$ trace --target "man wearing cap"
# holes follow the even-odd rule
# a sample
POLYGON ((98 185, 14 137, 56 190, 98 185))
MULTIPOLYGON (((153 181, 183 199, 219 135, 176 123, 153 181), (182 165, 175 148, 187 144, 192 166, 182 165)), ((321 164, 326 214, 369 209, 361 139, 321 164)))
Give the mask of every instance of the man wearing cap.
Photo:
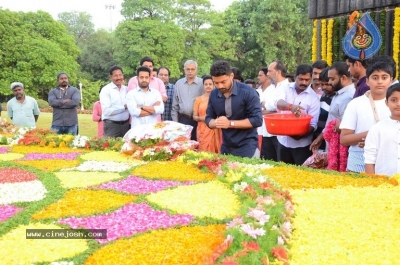
POLYGON ((81 100, 80 93, 78 89, 74 87, 69 85, 69 80, 67 74, 62 72, 57 75, 58 86, 50 91, 48 97, 48 101, 50 105, 53 109, 53 117, 52 121, 51 130, 55 131, 58 134, 69 134, 76 135, 78 128, 78 121, 77 108, 81 100))
POLYGON ((33 98, 24 94, 24 85, 19 82, 13 82, 11 85, 11 90, 15 97, 11 99, 7 103, 7 113, 11 120, 13 124, 22 127, 36 127, 36 122, 38 119, 40 112, 38 106, 37 101, 33 98))

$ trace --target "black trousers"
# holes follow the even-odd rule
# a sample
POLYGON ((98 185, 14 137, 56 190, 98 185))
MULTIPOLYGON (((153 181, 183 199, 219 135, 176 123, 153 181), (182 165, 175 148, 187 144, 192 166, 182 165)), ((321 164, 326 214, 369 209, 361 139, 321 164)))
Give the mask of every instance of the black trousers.
POLYGON ((103 137, 114 137, 112 138, 122 137, 128 132, 130 128, 130 124, 129 121, 123 124, 118 124, 110 122, 104 121, 104 132, 103 137))
POLYGON ((192 126, 193 128, 192 132, 191 133, 191 140, 197 141, 197 121, 194 120, 184 116, 178 114, 178 122, 183 124, 192 126))
POLYGON ((304 147, 294 148, 289 148, 279 143, 278 161, 296 165, 302 165, 305 161, 308 158, 312 155, 312 151, 310 150, 309 149, 310 145, 304 147))
POLYGON ((262 159, 269 160, 278 161, 278 157, 279 143, 276 136, 271 136, 273 137, 264 137, 262 138, 261 153, 260 158, 262 159))

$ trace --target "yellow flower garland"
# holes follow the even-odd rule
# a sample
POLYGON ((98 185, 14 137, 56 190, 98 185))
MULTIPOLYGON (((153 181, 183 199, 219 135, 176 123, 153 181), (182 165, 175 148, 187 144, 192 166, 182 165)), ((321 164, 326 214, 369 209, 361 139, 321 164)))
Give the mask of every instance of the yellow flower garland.
POLYGON ((327 55, 326 60, 328 65, 332 65, 333 55, 332 51, 333 47, 333 31, 334 21, 335 20, 331 19, 328 21, 327 34, 327 55))
MULTIPOLYGON (((399 53, 400 45, 399 41, 400 35, 400 9, 398 6, 396 9, 395 7, 394 18, 394 23, 393 27, 394 31, 393 40, 393 58, 397 66, 399 65, 399 53)), ((395 78, 399 76, 399 68, 398 66, 395 74, 394 72, 394 77, 392 78, 395 78)))
POLYGON ((326 61, 327 59, 327 28, 326 19, 322 19, 324 20, 321 20, 321 59, 326 61))
POLYGON ((318 20, 314 20, 313 25, 313 29, 312 46, 312 62, 313 62, 317 61, 317 24, 318 20))

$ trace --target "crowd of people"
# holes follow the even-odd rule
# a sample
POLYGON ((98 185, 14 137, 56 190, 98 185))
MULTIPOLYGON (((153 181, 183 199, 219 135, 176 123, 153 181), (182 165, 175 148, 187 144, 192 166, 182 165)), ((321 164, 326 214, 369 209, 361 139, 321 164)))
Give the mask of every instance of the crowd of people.
MULTIPOLYGON (((198 150, 247 157, 255 157, 297 165, 301 165, 314 153, 324 151, 328 153, 328 158, 331 165, 330 169, 375 174, 393 175, 400 171, 400 157, 397 150, 399 143, 397 129, 400 119, 400 86, 395 78, 396 64, 390 56, 378 56, 372 59, 358 60, 348 57, 342 62, 336 62, 329 67, 325 61, 316 61, 312 65, 302 64, 297 67, 294 77, 287 74, 285 63, 277 60, 258 70, 257 83, 250 79, 244 80, 239 69, 231 66, 227 61, 217 61, 212 64, 209 75, 197 76, 198 63, 193 60, 186 61, 183 66, 185 76, 172 85, 169 80, 170 70, 164 66, 155 69, 153 60, 147 56, 141 59, 134 77, 130 78, 126 87, 122 68, 118 66, 111 67, 109 73, 111 82, 99 90, 99 100, 93 106, 93 121, 98 122, 98 137, 123 137, 130 128, 138 125, 170 120, 192 126, 191 139, 199 142, 198 150), (298 117, 302 114, 308 114, 312 116, 308 131, 302 135, 291 136, 285 135, 274 135, 268 132, 263 115, 278 113, 292 113, 298 117)), ((48 102, 53 109, 52 131, 62 134, 77 134, 78 128, 77 107, 81 99, 79 90, 69 84, 67 73, 61 73, 57 76, 58 86, 49 92, 48 102)), ((21 126, 34 126, 40 112, 34 99, 24 94, 24 87, 22 83, 16 82, 10 85, 15 97, 7 103, 7 112, 14 124, 21 126)))

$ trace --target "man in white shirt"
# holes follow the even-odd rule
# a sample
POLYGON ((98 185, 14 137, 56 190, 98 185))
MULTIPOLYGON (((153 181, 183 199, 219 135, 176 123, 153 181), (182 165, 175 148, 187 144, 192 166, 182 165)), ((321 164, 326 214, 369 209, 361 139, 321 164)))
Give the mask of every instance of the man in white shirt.
MULTIPOLYGON (((286 78, 286 67, 282 61, 273 61, 269 66, 267 70, 267 78, 269 78, 273 84, 272 84, 264 91, 262 97, 260 94, 260 99, 262 103, 262 109, 263 115, 274 113, 276 113, 276 109, 275 104, 279 99, 284 97, 284 92, 286 87, 289 86, 289 82, 286 78)), ((278 154, 279 144, 276 136, 269 133, 265 127, 265 123, 263 120, 263 125, 260 130, 263 137, 261 149, 261 158, 268 160, 278 161, 278 154)), ((260 70, 259 74, 260 76, 261 72, 260 70)))
MULTIPOLYGON (((308 130, 305 134, 296 136, 277 136, 280 145, 279 147, 278 160, 289 164, 302 165, 312 153, 309 148, 312 141, 313 133, 316 129, 320 112, 320 101, 317 95, 310 85, 312 78, 312 73, 313 69, 310 65, 302 64, 297 67, 295 77, 295 82, 290 84, 285 90, 285 94, 283 98, 279 99, 276 104, 277 109, 284 111, 290 111, 297 116, 301 113, 311 115, 312 117, 308 130)), ((290 121, 286 126, 291 126, 290 121)))
POLYGON ((148 67, 142 66, 137 69, 137 73, 138 87, 128 92, 126 99, 129 112, 132 118, 131 124, 131 128, 137 125, 144 124, 157 123, 157 115, 164 113, 164 106, 161 94, 158 90, 149 87, 150 79, 151 75, 151 71, 148 67))
POLYGON ((127 88, 124 84, 124 78, 122 68, 118 66, 112 66, 110 69, 110 77, 111 83, 110 83, 102 88, 100 94, 100 100, 102 111, 102 119, 104 123, 104 137, 123 137, 129 129, 129 114, 126 103, 126 98, 127 88))

